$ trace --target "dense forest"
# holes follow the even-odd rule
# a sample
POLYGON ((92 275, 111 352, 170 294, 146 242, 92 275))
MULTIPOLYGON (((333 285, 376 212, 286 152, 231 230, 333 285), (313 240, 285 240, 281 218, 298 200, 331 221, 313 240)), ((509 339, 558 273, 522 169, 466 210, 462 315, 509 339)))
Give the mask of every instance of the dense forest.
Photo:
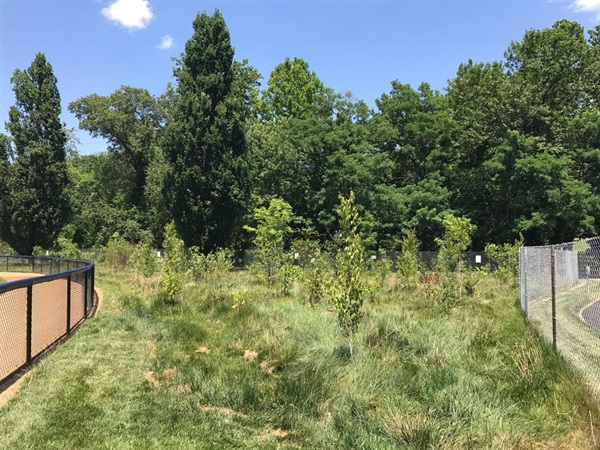
POLYGON ((255 210, 277 197, 291 205, 293 238, 328 240, 336 233, 338 196, 353 190, 364 220, 362 232, 368 249, 395 249, 408 230, 414 229, 423 249, 434 249, 446 214, 468 218, 476 226, 472 247, 481 249, 485 244, 511 242, 522 236, 528 245, 567 241, 599 233, 600 217, 600 26, 586 32, 579 23, 561 20, 548 29, 527 31, 520 42, 511 42, 502 60, 483 63, 466 61, 441 93, 424 82, 416 88, 397 80, 391 82, 391 90, 375 100, 375 110, 349 93, 338 93, 324 85, 305 60, 290 57, 274 68, 266 82, 248 61, 237 61, 224 18, 217 12, 198 14, 193 23, 193 32, 174 68, 175 83, 156 98, 143 88, 124 86, 106 97, 92 93, 69 103, 68 110, 78 118, 80 128, 109 142, 107 152, 79 156, 68 131, 60 120, 60 97, 51 64, 39 53, 28 70, 16 69, 11 80, 17 102, 9 110, 8 135, 0 136, 0 238, 19 253, 74 244, 80 248, 103 247, 115 233, 132 243, 151 239, 157 247, 162 244, 165 225, 173 219, 178 233, 188 247, 197 246, 205 253, 220 247, 249 248, 255 210))

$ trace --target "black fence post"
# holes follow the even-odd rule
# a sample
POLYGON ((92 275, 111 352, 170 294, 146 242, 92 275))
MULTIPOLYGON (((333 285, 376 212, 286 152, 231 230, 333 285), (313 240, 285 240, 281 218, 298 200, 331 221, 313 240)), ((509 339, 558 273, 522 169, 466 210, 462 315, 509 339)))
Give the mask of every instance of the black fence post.
POLYGON ((87 271, 83 274, 85 275, 84 296, 84 318, 87 319, 88 317, 88 310, 90 304, 91 306, 91 302, 88 301, 88 297, 89 293, 88 291, 89 285, 88 278, 91 272, 87 271))
POLYGON ((551 252, 551 295, 552 317, 552 343, 555 350, 557 349, 556 316, 556 297, 555 274, 555 249, 553 244, 550 248, 551 252))
POLYGON ((27 319, 26 354, 26 361, 28 365, 32 359, 32 284, 27 287, 27 311, 26 309, 27 319))
POLYGON ((95 264, 93 264, 90 272, 91 280, 90 299, 90 303, 92 307, 95 306, 94 298, 95 290, 95 264))
POLYGON ((68 336, 71 332, 71 285, 72 277, 70 274, 67 279, 67 313, 66 315, 67 317, 66 332, 68 336))

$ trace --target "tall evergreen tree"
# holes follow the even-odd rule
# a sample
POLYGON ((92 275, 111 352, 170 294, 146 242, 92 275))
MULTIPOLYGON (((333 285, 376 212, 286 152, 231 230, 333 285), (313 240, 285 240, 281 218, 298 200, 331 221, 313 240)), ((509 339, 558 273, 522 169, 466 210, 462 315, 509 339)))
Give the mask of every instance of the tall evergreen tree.
POLYGON ((194 34, 186 44, 184 52, 174 71, 178 84, 177 89, 178 97, 171 121, 167 127, 163 144, 163 148, 171 170, 165 188, 177 229, 187 246, 198 245, 205 251, 231 244, 236 230, 240 229, 240 221, 248 207, 250 192, 244 125, 245 120, 250 114, 248 96, 251 87, 246 85, 248 81, 242 65, 235 62, 228 29, 220 12, 216 10, 212 17, 204 13, 198 14, 193 23, 194 34))
POLYGON ((10 180, 11 171, 10 160, 10 156, 12 152, 10 144, 10 139, 4 134, 0 133, 0 180, 4 180, 0 185, 0 237, 5 235, 4 230, 10 226, 9 214, 10 208, 10 191, 9 187, 11 183, 10 180))
POLYGON ((7 127, 12 136, 15 158, 11 170, 9 225, 2 228, 2 237, 19 253, 30 254, 35 246, 51 247, 69 217, 69 204, 65 189, 68 183, 68 177, 66 167, 66 152, 67 136, 59 117, 61 110, 57 81, 51 66, 42 53, 38 53, 30 67, 24 71, 16 69, 11 79, 16 102, 10 109, 7 127))

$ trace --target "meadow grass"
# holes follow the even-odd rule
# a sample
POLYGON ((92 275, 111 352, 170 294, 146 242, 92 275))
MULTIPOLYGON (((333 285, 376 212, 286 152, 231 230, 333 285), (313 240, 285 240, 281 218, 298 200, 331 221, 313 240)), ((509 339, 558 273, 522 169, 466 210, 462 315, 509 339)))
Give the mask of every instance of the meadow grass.
POLYGON ((592 449, 600 437, 600 414, 591 396, 558 355, 527 326, 516 301, 516 289, 487 275, 478 283, 475 297, 462 298, 455 308, 440 307, 420 289, 402 290, 377 289, 365 304, 365 318, 355 338, 352 359, 336 324, 336 317, 327 304, 307 305, 299 282, 287 298, 259 283, 251 273, 241 272, 188 287, 174 303, 160 296, 155 281, 99 270, 96 282, 104 289, 105 303, 98 316, 84 325, 75 336, 39 364, 13 400, 0 411, 0 448, 197 449, 211 448, 408 449, 526 449, 537 448, 592 449), (233 310, 235 296, 247 298, 244 305, 233 310))
MULTIPOLYGON (((557 347, 559 351, 587 384, 596 397, 600 399, 600 385, 597 380, 600 373, 600 331, 586 323, 581 314, 582 310, 596 301, 600 300, 600 281, 591 279, 588 284, 583 280, 572 286, 559 290, 556 295, 557 347)), ((552 310, 551 297, 532 300, 529 309, 529 318, 532 324, 548 342, 552 342, 552 310)))

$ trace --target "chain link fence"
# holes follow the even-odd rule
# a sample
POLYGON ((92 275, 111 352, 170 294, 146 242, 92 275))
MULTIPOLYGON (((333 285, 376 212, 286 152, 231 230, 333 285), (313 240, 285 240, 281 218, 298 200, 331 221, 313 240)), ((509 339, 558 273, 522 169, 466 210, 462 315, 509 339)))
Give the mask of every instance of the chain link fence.
POLYGON ((45 352, 50 347, 69 335, 77 326, 85 320, 96 304, 94 293, 94 263, 89 261, 42 257, 27 257, 0 255, 0 272, 21 272, 32 276, 25 279, 0 284, 0 385, 45 352))
POLYGON ((519 299, 529 322, 545 340, 551 343, 590 387, 598 399, 600 399, 600 384, 597 379, 600 374, 600 236, 584 240, 548 246, 530 247, 522 247, 519 252, 519 299))

